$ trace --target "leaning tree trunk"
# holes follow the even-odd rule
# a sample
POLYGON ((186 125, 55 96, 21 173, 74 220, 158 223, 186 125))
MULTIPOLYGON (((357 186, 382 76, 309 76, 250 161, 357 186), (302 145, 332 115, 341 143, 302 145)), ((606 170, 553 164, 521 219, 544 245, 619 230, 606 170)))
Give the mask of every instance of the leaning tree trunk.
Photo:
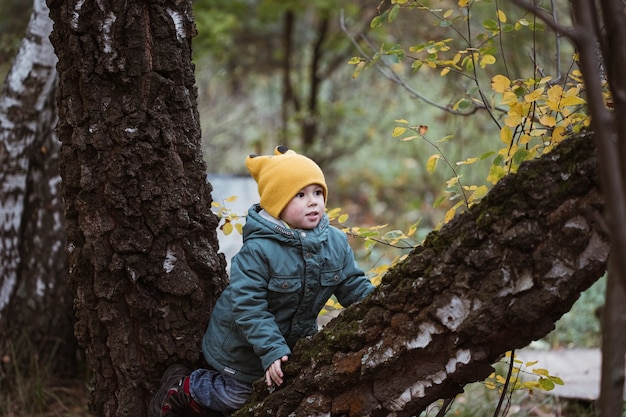
POLYGON ((191 39, 195 32, 190 1, 130 1, 118 2, 48 0, 54 25, 52 40, 59 59, 58 132, 62 144, 61 159, 62 193, 65 200, 71 287, 74 293, 77 318, 76 332, 94 376, 89 406, 100 416, 141 416, 165 366, 172 362, 198 364, 200 340, 216 297, 225 284, 225 259, 217 253, 216 218, 211 211, 211 197, 200 146, 200 130, 193 65, 191 61, 191 39))
POLYGON ((67 286, 67 258, 65 252, 65 234, 60 193, 60 177, 58 173, 59 144, 54 129, 57 117, 54 95, 56 80, 56 57, 49 39, 52 26, 44 0, 36 0, 26 35, 0 95, 0 211, 2 218, 0 229, 0 331, 3 346, 20 357, 11 359, 19 362, 28 361, 36 354, 49 363, 58 364, 56 371, 73 372, 77 348, 73 332, 74 318, 72 308, 72 299, 67 286))
POLYGON ((592 138, 581 137, 566 141, 554 151, 538 160, 522 165, 517 174, 506 177, 477 205, 451 222, 439 232, 434 232, 401 263, 387 274, 374 294, 346 311, 315 336, 298 344, 285 370, 287 375, 284 387, 268 396, 261 383, 256 386, 256 398, 235 415, 240 416, 414 416, 438 399, 455 397, 467 383, 485 379, 492 371, 491 365, 507 351, 522 347, 552 331, 556 320, 569 310, 578 296, 605 272, 609 248, 608 231, 603 229, 602 214, 603 204, 598 187, 598 172, 592 138))

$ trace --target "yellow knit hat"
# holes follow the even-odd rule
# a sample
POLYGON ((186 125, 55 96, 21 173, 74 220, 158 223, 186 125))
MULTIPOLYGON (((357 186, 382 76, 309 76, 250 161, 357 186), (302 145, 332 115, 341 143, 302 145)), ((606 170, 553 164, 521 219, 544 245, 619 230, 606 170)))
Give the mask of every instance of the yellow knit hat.
POLYGON ((284 146, 277 146, 274 151, 274 155, 266 156, 249 155, 246 159, 246 165, 253 178, 257 182, 261 207, 274 217, 279 218, 280 214, 295 195, 302 189, 311 184, 319 184, 323 189, 325 201, 327 197, 327 188, 322 170, 314 161, 305 156, 300 155, 284 146))

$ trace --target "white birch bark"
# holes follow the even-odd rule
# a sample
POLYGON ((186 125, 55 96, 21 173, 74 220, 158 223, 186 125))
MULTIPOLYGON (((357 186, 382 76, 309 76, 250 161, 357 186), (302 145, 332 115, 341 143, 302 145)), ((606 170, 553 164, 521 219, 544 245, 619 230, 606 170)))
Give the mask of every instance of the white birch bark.
POLYGON ((0 318, 4 307, 8 304, 17 285, 22 257, 20 253, 20 241, 24 218, 26 187, 32 149, 36 139, 40 116, 56 79, 56 57, 49 38, 52 28, 52 23, 45 0, 34 0, 34 8, 27 31, 14 63, 4 83, 0 97, 0 318))

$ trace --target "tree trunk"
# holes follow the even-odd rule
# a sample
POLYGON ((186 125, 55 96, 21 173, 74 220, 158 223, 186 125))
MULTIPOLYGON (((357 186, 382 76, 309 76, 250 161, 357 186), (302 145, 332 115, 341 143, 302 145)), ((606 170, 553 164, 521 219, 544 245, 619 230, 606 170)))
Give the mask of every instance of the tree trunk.
POLYGON ((99 416, 142 416, 166 365, 175 362, 199 365, 200 343, 213 302, 226 283, 225 259, 217 253, 216 218, 211 211, 210 185, 206 181, 206 170, 200 147, 200 130, 193 65, 191 61, 191 39, 195 32, 190 1, 172 1, 78 2, 66 0, 47 0, 55 26, 51 38, 59 59, 58 131, 61 142, 61 172, 70 261, 70 285, 74 294, 77 318, 76 333, 93 374, 93 389, 90 396, 90 406, 99 416))
POLYGON ((60 177, 58 173, 58 161, 60 145, 54 130, 57 116, 54 95, 56 80, 56 57, 49 39, 52 26, 44 0, 36 0, 25 38, 0 95, 0 189, 0 212, 3 218, 0 233, 0 330, 4 343, 13 342, 12 349, 26 361, 36 354, 49 363, 56 364, 56 372, 73 373, 78 348, 72 332, 74 321, 71 296, 67 286, 67 258, 65 252, 65 234, 60 193, 60 177))
POLYGON ((569 310, 579 295, 605 273, 609 248, 608 231, 603 228, 602 214, 603 202, 600 193, 595 149, 591 137, 579 137, 565 142, 554 151, 535 161, 523 164, 516 175, 506 177, 477 205, 448 224, 439 232, 434 232, 400 264, 388 273, 375 293, 363 302, 348 309, 317 335, 299 343, 286 367, 287 380, 283 387, 269 396, 261 383, 256 386, 256 397, 237 416, 282 416, 297 415, 320 416, 416 416, 437 399, 453 397, 462 391, 465 384, 484 379, 493 371, 491 365, 507 351, 522 347, 550 332, 556 320, 569 310))

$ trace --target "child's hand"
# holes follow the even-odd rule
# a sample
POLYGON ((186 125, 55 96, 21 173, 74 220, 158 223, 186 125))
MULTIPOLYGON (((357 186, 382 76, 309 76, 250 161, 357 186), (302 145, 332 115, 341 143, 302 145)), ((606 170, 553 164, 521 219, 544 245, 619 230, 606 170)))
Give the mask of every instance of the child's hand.
POLYGON ((279 386, 283 384, 283 377, 284 375, 282 371, 281 364, 283 362, 287 362, 289 356, 283 356, 283 357, 275 361, 270 365, 266 371, 265 375, 267 386, 271 387, 274 383, 279 386))

